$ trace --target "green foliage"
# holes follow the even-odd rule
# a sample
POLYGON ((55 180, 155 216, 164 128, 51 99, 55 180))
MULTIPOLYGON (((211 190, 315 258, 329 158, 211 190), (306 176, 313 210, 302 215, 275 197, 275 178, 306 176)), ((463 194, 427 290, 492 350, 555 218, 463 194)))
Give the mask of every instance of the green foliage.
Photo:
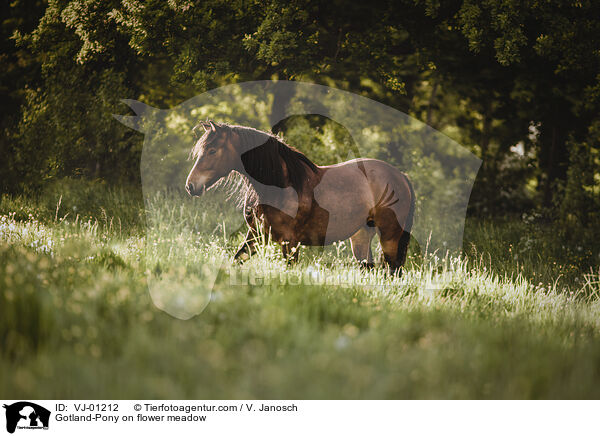
MULTIPOLYGON (((408 0, 397 3, 356 4, 351 2, 316 4, 302 0, 291 2, 140 1, 86 0, 53 1, 46 4, 22 0, 3 5, 2 35, 6 64, 1 92, 3 97, 2 152, 7 157, 1 164, 3 191, 34 192, 50 179, 77 176, 137 184, 142 138, 118 123, 110 116, 123 110, 120 98, 136 98, 156 106, 173 106, 207 89, 247 80, 279 78, 312 81, 345 89, 403 110, 447 134, 479 155, 484 162, 474 197, 473 212, 498 213, 518 203, 513 209, 561 202, 565 193, 554 188, 566 182, 570 163, 569 138, 582 145, 581 152, 593 157, 598 143, 585 138, 598 119, 600 75, 598 3, 589 1, 560 4, 550 2, 474 1, 447 2, 408 0), (515 162, 510 147, 522 143, 528 162, 515 162), (537 133, 532 136, 530 126, 536 126, 537 133)), ((320 156, 327 141, 318 134, 303 141, 315 147, 314 156, 320 156)), ((207 114, 216 119, 222 113, 207 114)))
POLYGON ((25 102, 25 95, 28 88, 34 88, 40 85, 39 61, 34 54, 18 46, 15 42, 16 36, 24 32, 30 32, 36 27, 45 7, 44 1, 36 0, 17 0, 9 2, 3 2, 0 6, 0 59, 2 63, 2 68, 0 72, 0 154, 2 158, 0 162, 0 192, 13 192, 17 190, 17 181, 25 173, 31 169, 19 156, 18 136, 18 125, 21 118, 20 108, 25 102))
POLYGON ((120 233, 136 232, 145 221, 145 216, 141 193, 135 189, 111 186, 101 181, 89 181, 78 179, 60 179, 46 185, 42 190, 31 196, 17 196, 3 195, 0 200, 0 214, 7 215, 18 221, 26 221, 34 217, 45 223, 60 222, 66 220, 79 222, 83 223, 93 221, 102 228, 111 228, 120 233))
POLYGON ((562 219, 563 235, 571 240, 585 240, 595 234, 599 220, 600 201, 600 181, 598 177, 600 173, 600 156, 597 149, 592 148, 589 143, 579 143, 570 141, 570 162, 563 201, 559 205, 560 215, 562 219))
POLYGON ((284 136, 284 140, 289 144, 305 152, 309 158, 319 165, 329 165, 338 163, 356 157, 356 145, 348 132, 344 127, 337 123, 327 119, 323 120, 322 117, 314 116, 307 116, 305 117, 294 117, 286 122, 281 132, 284 136))

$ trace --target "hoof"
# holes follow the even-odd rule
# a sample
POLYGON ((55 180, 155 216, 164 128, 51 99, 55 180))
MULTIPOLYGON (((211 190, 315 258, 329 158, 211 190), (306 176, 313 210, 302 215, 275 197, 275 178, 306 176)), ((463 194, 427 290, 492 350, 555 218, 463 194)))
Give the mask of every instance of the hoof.
POLYGON ((389 269, 389 273, 391 276, 395 276, 401 279, 403 271, 402 267, 398 267, 396 268, 391 268, 389 269))
POLYGON ((237 261, 242 262, 247 261, 250 257, 248 253, 244 251, 240 252, 239 252, 234 256, 234 260, 237 261))

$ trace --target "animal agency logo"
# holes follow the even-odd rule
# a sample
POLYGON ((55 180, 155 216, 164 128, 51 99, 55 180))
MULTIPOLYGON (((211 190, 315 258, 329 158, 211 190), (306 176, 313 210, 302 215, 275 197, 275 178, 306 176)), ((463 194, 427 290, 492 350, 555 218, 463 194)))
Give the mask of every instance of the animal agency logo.
POLYGON ((25 401, 21 401, 12 404, 3 406, 6 410, 6 429, 10 434, 14 433, 16 429, 25 430, 48 429, 51 412, 45 408, 35 403, 25 401))

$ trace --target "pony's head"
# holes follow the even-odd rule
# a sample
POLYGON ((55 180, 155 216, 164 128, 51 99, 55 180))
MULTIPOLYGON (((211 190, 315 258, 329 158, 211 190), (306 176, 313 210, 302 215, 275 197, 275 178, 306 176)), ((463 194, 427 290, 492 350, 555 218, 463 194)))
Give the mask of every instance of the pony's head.
POLYGON ((193 129, 197 139, 190 155, 196 160, 187 178, 185 186, 188 193, 193 196, 199 196, 216 183, 221 178, 228 175, 231 171, 239 169, 241 163, 239 153, 234 145, 236 141, 236 132, 227 125, 223 125, 212 121, 202 122, 193 129))

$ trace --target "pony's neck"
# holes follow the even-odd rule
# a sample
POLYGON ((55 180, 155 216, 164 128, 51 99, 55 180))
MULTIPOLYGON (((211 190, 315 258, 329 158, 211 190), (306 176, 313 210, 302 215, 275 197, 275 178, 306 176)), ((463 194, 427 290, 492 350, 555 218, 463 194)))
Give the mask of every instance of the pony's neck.
POLYGON ((304 183, 310 178, 312 173, 316 173, 318 170, 316 165, 300 152, 289 146, 276 136, 249 128, 238 128, 240 158, 244 172, 248 177, 256 191, 260 193, 262 185, 283 189, 290 186, 299 192, 303 190, 304 183))
POLYGON ((238 142, 235 146, 240 155, 253 150, 265 144, 270 140, 276 138, 272 135, 268 133, 248 127, 236 126, 234 128, 239 138, 238 142))
POLYGON ((283 178, 271 178, 270 175, 266 175, 262 173, 258 173, 244 169, 242 165, 242 171, 238 171, 247 184, 261 200, 278 198, 284 195, 290 185, 287 175, 287 171, 283 162, 281 162, 281 168, 283 172, 283 178))

